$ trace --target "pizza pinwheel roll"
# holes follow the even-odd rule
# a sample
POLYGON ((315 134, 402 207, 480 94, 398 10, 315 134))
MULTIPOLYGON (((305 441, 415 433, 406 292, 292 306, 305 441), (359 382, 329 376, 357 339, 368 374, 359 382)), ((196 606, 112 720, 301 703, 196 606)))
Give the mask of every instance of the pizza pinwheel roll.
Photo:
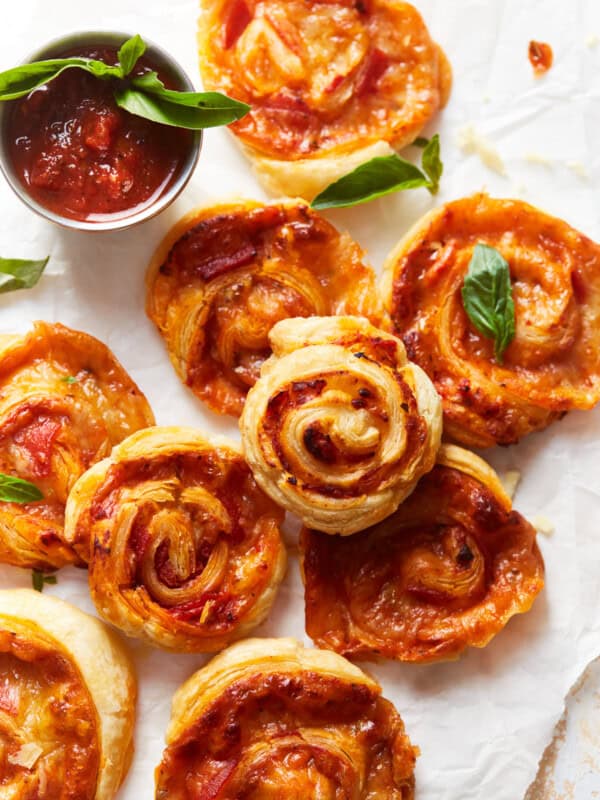
POLYGON ((270 354, 269 331, 281 319, 299 316, 347 314, 366 316, 379 324, 383 314, 372 270, 363 264, 361 248, 345 233, 341 233, 300 200, 286 200, 267 205, 249 201, 227 203, 190 213, 175 226, 158 249, 149 268, 147 311, 165 340, 173 364, 179 376, 214 412, 240 415, 247 391, 258 379, 261 365, 270 354))
POLYGON ((37 322, 29 335, 0 335, 0 473, 32 483, 44 498, 29 502, 0 501, 0 562, 40 569, 54 569, 77 561, 76 555, 63 539, 64 508, 69 491, 79 476, 95 462, 109 454, 112 446, 139 429, 154 424, 154 418, 146 399, 107 347, 92 336, 55 324, 37 322))
POLYGON ((254 164, 256 173, 267 189, 278 195, 297 195, 310 200, 327 185, 372 157, 387 155, 412 143, 436 112, 446 104, 451 84, 451 69, 442 51, 432 40, 419 12, 409 3, 394 0, 202 0, 199 33, 200 70, 206 89, 221 91, 252 106, 248 114, 230 127, 254 164))
POLYGON ((414 800, 414 766, 417 752, 407 737, 402 720, 392 705, 380 696, 380 686, 358 668, 335 653, 305 648, 293 639, 250 639, 232 646, 191 677, 175 694, 163 759, 156 771, 156 800, 248 800, 256 798, 338 798, 342 800, 414 800))
POLYGON ((178 427, 157 427, 135 434, 114 448, 111 457, 99 463, 82 476, 71 493, 66 509, 65 535, 85 560, 89 559, 90 592, 100 614, 130 636, 143 638, 157 646, 180 652, 206 652, 218 650, 259 624, 268 612, 285 570, 286 556, 280 534, 283 512, 259 489, 240 453, 231 445, 211 443, 193 429, 178 427))
POLYGON ((136 681, 132 665, 122 647, 101 622, 59 599, 26 589, 0 591, 0 796, 5 800, 112 800, 126 775, 132 757, 136 694, 136 681))
POLYGON ((420 476, 433 467, 441 436, 441 404, 430 380, 421 369, 408 361, 401 341, 373 327, 368 321, 354 316, 282 320, 271 330, 272 357, 264 364, 260 379, 249 393, 240 422, 244 452, 257 481, 278 504, 298 515, 306 524, 328 533, 351 534, 385 518, 411 492, 420 476))
POLYGON ((482 194, 452 202, 426 215, 400 243, 385 264, 384 292, 391 314, 395 333, 403 339, 409 357, 430 375, 444 403, 444 433, 459 443, 475 447, 512 444, 530 432, 542 429, 571 409, 589 409, 600 400, 600 247, 565 223, 521 201, 493 199, 482 194), (462 290, 475 247, 482 244, 493 248, 508 262, 514 309, 515 335, 499 362, 494 353, 494 341, 481 335, 465 312, 462 290))
POLYGON ((444 445, 435 468, 423 477, 410 497, 388 519, 348 539, 328 536, 313 530, 303 529, 301 537, 301 552, 305 592, 306 631, 315 643, 350 657, 373 658, 380 656, 396 660, 422 663, 457 658, 468 646, 483 647, 502 629, 513 615, 528 611, 544 585, 544 567, 533 527, 514 509, 495 472, 480 457, 453 445, 444 445))

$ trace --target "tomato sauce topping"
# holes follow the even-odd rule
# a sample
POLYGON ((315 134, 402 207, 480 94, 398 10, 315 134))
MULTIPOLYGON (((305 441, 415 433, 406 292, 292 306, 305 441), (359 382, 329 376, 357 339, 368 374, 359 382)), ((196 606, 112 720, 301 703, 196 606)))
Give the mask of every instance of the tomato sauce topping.
MULTIPOLYGON (((11 104, 6 133, 6 142, 14 170, 29 194, 42 205, 60 215, 77 220, 98 221, 108 216, 130 216, 151 204, 169 188, 180 171, 191 142, 189 131, 155 123, 119 108, 113 96, 115 81, 100 80, 80 69, 71 68, 52 81, 11 104)), ((98 46, 61 54, 66 57, 74 55, 97 59, 113 64, 117 61, 117 48, 98 46)), ((156 67, 146 57, 139 61, 133 73, 141 74, 156 67)))
POLYGON ((533 68, 536 77, 543 75, 553 66, 553 50, 549 44, 532 40, 529 44, 528 54, 529 60, 533 68))

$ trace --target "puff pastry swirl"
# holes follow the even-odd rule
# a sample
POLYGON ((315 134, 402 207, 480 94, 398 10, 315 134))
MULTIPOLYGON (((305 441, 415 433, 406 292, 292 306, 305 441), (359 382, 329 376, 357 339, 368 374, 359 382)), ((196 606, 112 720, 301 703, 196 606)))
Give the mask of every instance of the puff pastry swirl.
POLYGON ((5 800, 112 800, 127 772, 132 755, 136 692, 136 681, 131 663, 121 646, 100 622, 61 600, 29 590, 0 590, 0 796, 5 800))
POLYGON ((66 512, 65 535, 85 560, 89 560, 89 581, 92 597, 100 614, 129 635, 143 638, 160 647, 176 651, 206 652, 220 649, 260 623, 267 614, 285 570, 286 557, 280 534, 283 512, 259 489, 240 453, 230 444, 210 442, 194 429, 175 427, 156 427, 133 435, 116 447, 109 458, 96 465, 79 479, 70 496, 66 512))
POLYGON ((285 200, 266 205, 257 202, 241 200, 191 212, 174 227, 157 250, 148 272, 147 312, 165 339, 172 363, 181 379, 215 412, 240 415, 247 392, 258 378, 261 365, 270 353, 268 334, 273 324, 287 317, 339 314, 358 314, 378 322, 384 313, 376 291, 374 273, 362 261, 362 250, 347 234, 338 232, 331 224, 300 200, 285 200))
POLYGON ((444 432, 455 441, 475 447, 514 443, 529 432, 542 429, 571 409, 589 409, 600 400, 600 247, 562 221, 552 217, 519 200, 497 200, 481 194, 447 204, 425 216, 390 255, 385 266, 384 290, 396 334, 403 338, 409 357, 421 366, 433 380, 444 402, 444 432), (473 251, 478 242, 496 248, 510 265, 517 332, 500 365, 493 357, 493 342, 480 334, 466 317, 460 293, 473 251))
POLYGON ((37 322, 27 335, 0 335, 0 472, 34 483, 44 495, 43 500, 22 505, 0 501, 0 561, 24 567, 53 569, 78 560, 63 538, 64 508, 69 491, 79 476, 95 462, 109 454, 112 446, 131 433, 154 423, 154 418, 146 399, 107 347, 92 336, 57 324, 37 322))
POLYGON ((162 761, 156 772, 156 800, 280 800, 334 799, 339 800, 413 800, 415 751, 406 735, 401 718, 389 702, 381 698, 379 685, 355 666, 334 653, 304 648, 292 639, 251 639, 228 648, 192 677, 176 693, 162 761))
POLYGON ((411 492, 419 477, 433 466, 441 435, 441 402, 425 373, 407 360, 402 341, 372 326, 367 320, 355 317, 316 318, 283 320, 272 329, 270 337, 274 355, 264 364, 260 379, 249 393, 240 422, 244 452, 258 482, 278 504, 298 515, 308 525, 330 533, 351 534, 386 517, 411 492))
POLYGON ((435 468, 422 478, 415 490, 393 515, 374 527, 345 540, 304 529, 300 538, 305 586, 306 631, 318 646, 330 648, 349 657, 369 658, 381 656, 402 661, 427 662, 455 658, 468 646, 483 647, 502 629, 513 615, 528 611, 544 584, 544 567, 533 527, 517 512, 511 509, 511 503, 494 471, 476 455, 453 445, 444 445, 435 468))
POLYGON ((199 28, 200 69, 206 89, 222 91, 251 105, 250 113, 230 127, 253 162, 260 181, 275 194, 293 194, 311 200, 322 188, 373 156, 388 155, 412 142, 431 118, 447 101, 451 84, 451 69, 441 49, 433 42, 418 11, 408 3, 397 0, 219 0, 202 0, 199 28))

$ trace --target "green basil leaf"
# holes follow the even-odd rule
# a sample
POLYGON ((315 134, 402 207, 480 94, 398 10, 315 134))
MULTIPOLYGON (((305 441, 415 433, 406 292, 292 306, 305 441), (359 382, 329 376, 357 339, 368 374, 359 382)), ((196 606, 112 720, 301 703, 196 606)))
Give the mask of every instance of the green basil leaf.
POLYGON ((504 352, 515 336, 515 312, 510 275, 509 264, 495 248, 482 244, 477 244, 470 262, 462 290, 463 305, 470 320, 476 329, 485 337, 495 341, 495 359, 502 365, 504 352))
POLYGON ((203 96, 202 93, 181 93, 164 90, 165 95, 153 92, 149 93, 132 87, 119 87, 115 92, 115 98, 118 105, 131 113, 163 124, 197 130, 231 123, 247 113, 248 107, 223 95, 217 95, 221 98, 219 106, 211 105, 209 100, 201 107, 196 100, 192 105, 187 95, 203 96), (243 114, 239 107, 244 107, 243 114))
POLYGON ((351 206, 367 202, 381 196, 398 191, 427 186, 429 181, 416 166, 396 155, 372 158, 330 185, 312 201, 311 206, 318 210, 351 206))
POLYGON ((35 485, 25 480, 4 473, 0 473, 0 501, 17 503, 22 504, 38 501, 43 499, 43 494, 35 485))
POLYGON ((75 57, 71 58, 45 60, 19 66, 0 73, 0 101, 13 100, 27 95, 35 89, 54 79, 68 68, 81 68, 100 78, 121 77, 122 73, 120 67, 113 67, 96 60, 75 57))
POLYGON ((77 383, 77 378, 71 375, 60 377, 60 381, 67 384, 71 385, 72 384, 77 383))
POLYGON ((249 112, 250 106, 242 102, 233 99, 219 92, 193 92, 177 91, 166 89, 164 85, 160 80, 156 72, 150 72, 132 79, 130 84, 135 88, 149 94, 155 95, 163 99, 176 104, 213 111, 223 111, 232 116, 229 121, 240 119, 249 112))
POLYGON ((422 169, 428 177, 431 185, 428 187, 431 193, 434 194, 438 193, 440 179, 443 173, 443 166, 440 156, 440 145, 439 134, 435 134, 425 147, 422 154, 422 169))
POLYGON ((140 57, 146 52, 146 45, 138 33, 125 42, 118 51, 118 58, 121 68, 123 77, 127 76, 132 71, 140 57))
POLYGON ((49 575, 37 570, 32 570, 32 583, 33 589, 39 592, 43 592, 44 584, 52 585, 56 585, 57 579, 55 575, 49 575))
POLYGON ((413 141, 412 145, 418 147, 422 149, 426 147, 429 143, 429 141, 431 141, 424 137, 418 137, 413 141))
POLYGON ((0 293, 10 292, 17 290, 31 288, 36 285, 42 274, 48 262, 49 256, 45 259, 41 260, 30 260, 10 259, 0 258, 0 293))

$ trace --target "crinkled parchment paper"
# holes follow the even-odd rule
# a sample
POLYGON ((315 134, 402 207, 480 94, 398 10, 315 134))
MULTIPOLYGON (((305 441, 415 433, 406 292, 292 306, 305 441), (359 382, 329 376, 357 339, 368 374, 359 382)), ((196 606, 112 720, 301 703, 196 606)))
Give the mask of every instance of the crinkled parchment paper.
MULTIPOLYGON (((586 664, 600 652, 600 538, 597 522, 600 510, 600 413, 576 413, 520 445, 487 455, 500 470, 518 469, 523 473, 514 505, 530 518, 540 513, 552 519, 556 532, 540 541, 547 568, 547 587, 529 614, 515 619, 485 650, 470 652, 458 662, 429 666, 384 663, 368 666, 403 716, 412 739, 423 750, 417 766, 418 800, 519 800, 533 779, 540 757, 563 710, 564 697, 586 664)), ((594 0, 420 0, 417 4, 454 65, 455 83, 449 107, 429 130, 440 130, 445 169, 441 192, 435 200, 422 190, 386 198, 356 209, 330 213, 333 223, 350 230, 377 269, 404 230, 435 204, 485 188, 494 195, 521 197, 563 218, 592 237, 600 239, 599 197, 600 51, 594 34, 600 35, 600 3, 594 0), (530 38, 548 42, 554 47, 555 66, 545 77, 535 81, 526 55, 530 38), (495 171, 459 145, 481 136, 498 157, 495 171)), ((209 413, 176 379, 159 336, 144 315, 144 271, 153 249, 170 226, 191 207, 235 194, 264 197, 246 163, 225 131, 207 131, 199 168, 185 192, 166 213, 137 229, 114 234, 85 234, 59 229, 31 214, 0 180, 0 255, 23 257, 52 256, 44 278, 35 290, 0 297, 0 332, 25 331, 33 319, 57 320, 92 333, 108 343, 149 398, 160 424, 186 424, 239 439, 236 423, 209 413)), ((192 0, 22 0, 2 5, 0 69, 11 67, 42 42, 66 32, 87 29, 113 29, 139 33, 171 50, 197 81, 195 48, 196 2, 192 0)), ((142 800, 153 796, 153 771, 160 758, 173 690, 206 658, 165 654, 132 642, 141 684, 135 760, 119 800, 142 800)), ((302 594, 291 523, 289 572, 269 621, 256 632, 262 636, 294 635, 304 640, 302 594)), ((57 586, 44 589, 92 612, 84 573, 73 569, 60 572, 57 586)), ((0 586, 30 586, 30 574, 15 568, 0 567, 0 586)))

